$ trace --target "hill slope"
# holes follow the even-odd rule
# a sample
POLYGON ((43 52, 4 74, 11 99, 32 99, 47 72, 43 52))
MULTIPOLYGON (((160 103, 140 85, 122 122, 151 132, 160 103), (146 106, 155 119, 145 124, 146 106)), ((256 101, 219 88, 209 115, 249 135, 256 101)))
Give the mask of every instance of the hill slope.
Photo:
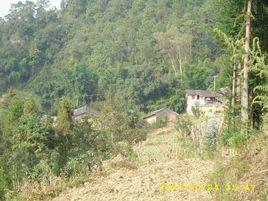
POLYGON ((18 3, 4 20, 0 20, 0 94, 6 92, 10 87, 23 88, 40 96, 42 105, 46 112, 55 113, 59 99, 66 95, 70 100, 74 108, 90 102, 103 99, 111 87, 113 92, 123 97, 130 103, 138 106, 142 110, 152 107, 167 105, 177 111, 182 110, 183 88, 208 88, 212 83, 212 76, 220 70, 218 66, 223 66, 214 63, 218 50, 213 38, 212 29, 215 23, 215 6, 212 0, 198 1, 194 0, 180 1, 165 1, 161 0, 153 1, 143 0, 139 1, 113 0, 92 1, 78 0, 66 0, 60 11, 48 10, 45 2, 36 4, 32 2, 18 3), (181 76, 184 77, 185 87, 179 81, 181 76), (183 69, 183 75, 179 75, 179 68, 181 64, 183 69), (178 60, 178 51, 183 53, 178 60), (178 72, 175 78, 174 71, 178 72))
MULTIPOLYGON (((191 189, 191 185, 201 184, 201 186, 207 184, 209 176, 213 170, 214 166, 213 162, 209 160, 203 160, 197 157, 190 158, 178 157, 187 152, 187 149, 183 151, 178 140, 178 134, 172 129, 167 129, 160 132, 158 131, 151 133, 150 137, 140 145, 135 147, 135 150, 138 155, 137 164, 136 168, 120 156, 108 162, 104 166, 106 175, 93 175, 89 182, 82 186, 77 188, 67 190, 58 197, 53 200, 55 201, 78 200, 94 200, 98 201, 117 200, 131 201, 138 200, 201 200, 207 201, 212 200, 212 195, 207 191, 203 190, 195 190, 191 189), (181 184, 184 189, 168 190, 160 189, 169 184, 181 184)), ((188 155, 191 156, 190 149, 188 155)))

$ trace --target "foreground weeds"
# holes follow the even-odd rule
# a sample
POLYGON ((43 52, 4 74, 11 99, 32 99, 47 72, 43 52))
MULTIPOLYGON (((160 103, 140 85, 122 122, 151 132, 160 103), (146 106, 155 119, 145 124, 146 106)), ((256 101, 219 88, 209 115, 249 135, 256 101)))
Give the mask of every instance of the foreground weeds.
POLYGON ((210 182, 216 184, 220 185, 220 190, 215 192, 215 200, 220 201, 226 201, 255 200, 259 200, 264 201, 268 200, 268 192, 267 188, 268 184, 268 135, 262 135, 254 138, 251 142, 247 144, 245 148, 238 150, 235 155, 229 159, 221 160, 218 161, 210 182))

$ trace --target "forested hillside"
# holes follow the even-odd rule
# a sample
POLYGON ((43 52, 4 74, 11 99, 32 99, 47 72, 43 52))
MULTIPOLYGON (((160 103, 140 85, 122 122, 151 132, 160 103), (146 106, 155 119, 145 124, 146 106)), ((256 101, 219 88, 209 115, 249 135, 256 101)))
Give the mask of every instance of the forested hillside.
POLYGON ((66 96, 70 98, 73 108, 96 100, 103 100, 110 89, 129 104, 145 111, 158 105, 170 107, 177 111, 182 111, 183 105, 184 88, 191 88, 207 89, 212 87, 213 76, 219 73, 228 62, 221 57, 221 50, 215 45, 212 29, 216 25, 215 6, 211 0, 201 1, 190 0, 184 1, 120 1, 116 0, 106 1, 62 1, 62 7, 60 11, 46 9, 48 1, 40 1, 36 4, 29 1, 13 5, 9 15, 0 24, 1 42, 0 50, 1 60, 1 89, 2 93, 11 87, 23 89, 34 93, 41 97, 42 105, 47 112, 55 113, 55 107, 61 97, 66 96))
MULTIPOLYGON (((39 0, 35 2, 25 1, 13 4, 8 15, 0 19, 0 199, 13 200, 20 196, 24 186, 30 185, 48 186, 60 177, 64 182, 90 175, 95 166, 102 167, 102 162, 120 153, 128 157, 136 158, 132 148, 133 144, 145 140, 148 129, 141 117, 145 113, 165 107, 183 114, 185 106, 185 89, 213 90, 226 101, 222 132, 223 139, 219 139, 218 134, 212 135, 212 141, 220 144, 213 144, 213 151, 218 150, 219 145, 230 147, 248 142, 258 133, 263 131, 268 107, 268 70, 267 66, 268 42, 268 2, 264 0, 182 0, 62 0, 60 10, 50 9, 49 0, 39 0), (80 124, 72 120, 72 110, 85 105, 90 105, 100 110, 100 115, 95 122, 84 122, 80 124), (57 116, 57 121, 53 122, 51 116, 57 116)), ((49 194, 49 198, 56 196, 49 194)))

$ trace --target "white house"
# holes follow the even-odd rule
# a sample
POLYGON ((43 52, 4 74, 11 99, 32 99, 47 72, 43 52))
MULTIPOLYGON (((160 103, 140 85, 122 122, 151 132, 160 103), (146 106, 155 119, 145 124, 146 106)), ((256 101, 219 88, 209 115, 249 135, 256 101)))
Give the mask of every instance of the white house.
POLYGON ((214 115, 217 113, 222 113, 223 111, 223 104, 216 96, 216 94, 210 91, 204 90, 186 90, 186 113, 190 114, 188 115, 193 115, 193 108, 198 108, 200 112, 207 116, 214 115))

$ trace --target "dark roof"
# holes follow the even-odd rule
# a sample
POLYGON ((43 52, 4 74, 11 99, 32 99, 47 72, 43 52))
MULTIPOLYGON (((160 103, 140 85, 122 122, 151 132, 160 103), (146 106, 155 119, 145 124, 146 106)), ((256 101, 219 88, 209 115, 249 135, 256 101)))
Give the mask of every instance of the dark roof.
POLYGON ((100 112, 95 109, 90 107, 89 107, 85 105, 85 106, 78 108, 73 111, 73 116, 78 116, 82 115, 87 114, 91 116, 97 116, 99 113, 100 112))
POLYGON ((157 110, 149 113, 149 114, 142 118, 145 118, 143 119, 159 114, 172 114, 179 115, 179 114, 167 108, 164 108, 157 110))
POLYGON ((205 97, 216 97, 214 93, 210 91, 206 90, 186 90, 186 94, 189 95, 197 95, 205 97))
POLYGON ((73 115, 76 116, 78 116, 87 112, 87 106, 83 106, 83 107, 78 108, 73 111, 73 115))

